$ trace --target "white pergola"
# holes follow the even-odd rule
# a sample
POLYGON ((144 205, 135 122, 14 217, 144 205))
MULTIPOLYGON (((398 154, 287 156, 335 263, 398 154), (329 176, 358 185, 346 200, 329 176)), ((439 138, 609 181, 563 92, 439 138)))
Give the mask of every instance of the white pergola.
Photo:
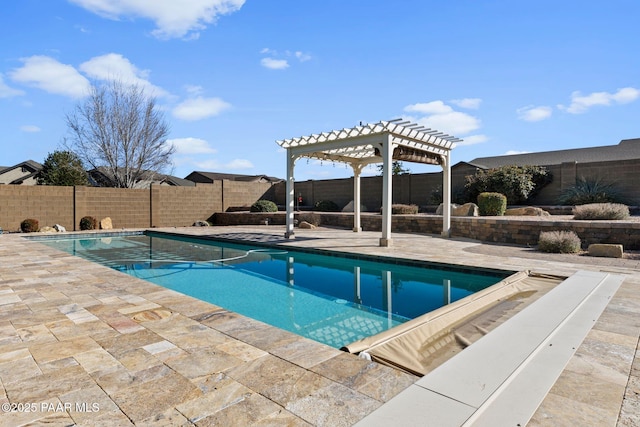
POLYGON ((277 141, 279 145, 287 150, 286 213, 286 227, 285 238, 292 238, 294 234, 294 180, 293 173, 296 160, 303 157, 350 164, 354 173, 354 232, 361 232, 360 219, 360 174, 366 165, 383 162, 382 229, 381 246, 391 246, 392 164, 393 160, 439 165, 443 168, 443 215, 442 236, 450 237, 451 176, 450 153, 460 139, 401 119, 371 123, 349 128, 277 141))

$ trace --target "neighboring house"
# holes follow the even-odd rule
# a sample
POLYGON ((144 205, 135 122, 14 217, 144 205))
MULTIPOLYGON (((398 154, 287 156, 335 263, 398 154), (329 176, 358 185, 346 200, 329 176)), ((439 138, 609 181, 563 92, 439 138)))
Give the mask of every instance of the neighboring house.
POLYGON ((13 166, 0 168, 0 184, 27 185, 37 185, 37 176, 42 169, 43 165, 32 160, 28 160, 13 166))
MULTIPOLYGON (((155 173, 148 171, 143 173, 142 179, 137 182, 134 187, 139 189, 148 188, 153 184, 164 186, 195 186, 195 182, 169 175, 155 173)), ((115 180, 113 174, 105 167, 100 167, 88 171, 88 176, 90 184, 97 187, 115 187, 115 180)))
POLYGON ((284 181, 282 178, 272 177, 265 175, 247 175, 223 173, 205 172, 199 171, 195 171, 184 178, 195 183, 212 183, 216 181, 224 180, 250 182, 273 183, 284 181))
POLYGON ((523 166, 527 165, 550 166, 569 162, 588 163, 629 160, 640 159, 640 138, 622 140, 618 145, 603 146, 540 152, 488 157, 480 157, 470 161, 468 163, 481 168, 492 168, 509 165, 523 166))

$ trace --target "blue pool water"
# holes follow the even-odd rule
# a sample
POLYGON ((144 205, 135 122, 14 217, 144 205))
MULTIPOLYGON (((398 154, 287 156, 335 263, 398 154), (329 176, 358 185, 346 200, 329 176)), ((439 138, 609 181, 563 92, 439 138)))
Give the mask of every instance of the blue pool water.
POLYGON ((151 235, 71 239, 48 239, 41 242, 56 248, 211 303, 224 308, 338 348, 357 340, 378 333, 485 288, 504 278, 508 274, 473 274, 454 270, 434 269, 293 251, 288 249, 251 246, 201 239, 151 235))

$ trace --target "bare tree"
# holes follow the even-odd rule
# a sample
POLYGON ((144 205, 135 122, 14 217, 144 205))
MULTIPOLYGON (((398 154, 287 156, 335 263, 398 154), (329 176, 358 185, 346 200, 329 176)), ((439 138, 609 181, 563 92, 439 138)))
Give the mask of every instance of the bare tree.
POLYGON ((127 85, 115 80, 108 84, 100 87, 92 86, 90 95, 75 107, 72 113, 66 115, 66 121, 71 135, 65 141, 66 148, 75 153, 88 165, 106 172, 116 188, 133 188, 143 179, 147 180, 171 165, 171 158, 176 148, 167 142, 169 128, 161 111, 157 108, 155 98, 146 95, 143 89, 137 85, 127 85))

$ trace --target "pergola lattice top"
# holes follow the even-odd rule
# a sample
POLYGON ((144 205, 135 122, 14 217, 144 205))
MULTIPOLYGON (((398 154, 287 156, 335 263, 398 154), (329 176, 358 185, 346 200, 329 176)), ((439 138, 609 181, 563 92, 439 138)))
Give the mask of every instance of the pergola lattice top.
POLYGON ((395 147, 392 159, 431 164, 441 164, 443 155, 450 151, 461 139, 400 119, 388 121, 383 121, 373 124, 368 124, 306 136, 276 141, 281 147, 286 148, 299 155, 316 159, 358 164, 379 163, 381 159, 377 145, 389 135, 395 147))

